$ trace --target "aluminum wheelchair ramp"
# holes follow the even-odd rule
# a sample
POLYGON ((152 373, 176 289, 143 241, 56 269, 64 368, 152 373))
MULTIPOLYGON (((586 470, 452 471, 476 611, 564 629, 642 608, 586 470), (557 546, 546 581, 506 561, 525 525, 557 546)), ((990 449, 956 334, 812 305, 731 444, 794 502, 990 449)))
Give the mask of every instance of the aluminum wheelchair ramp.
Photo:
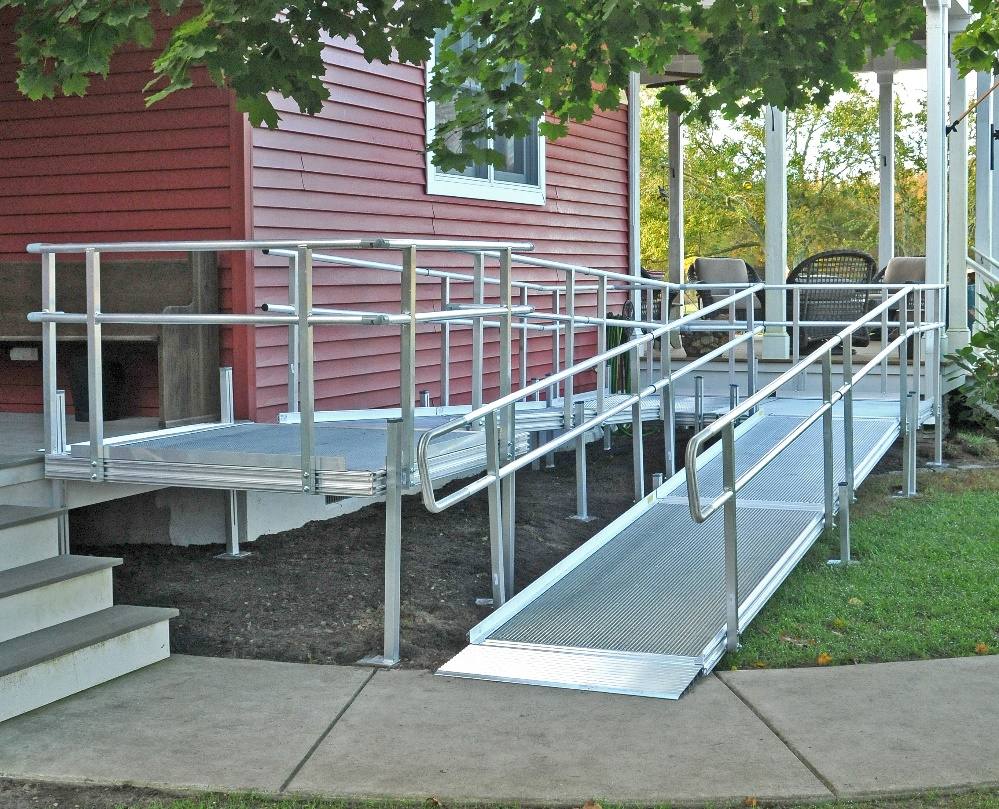
MULTIPOLYGON (((681 471, 470 631, 470 645, 437 671, 442 675, 674 699, 679 698, 698 674, 710 672, 725 651, 724 529, 721 511, 699 524, 691 518, 687 501, 685 476, 681 471)), ((738 533, 737 550, 741 629, 747 625, 824 530, 822 426, 817 422, 740 492, 737 515, 738 533)), ((782 400, 773 400, 768 409, 753 416, 736 429, 738 471, 748 469, 804 419, 800 415, 782 413, 782 400)), ((858 485, 899 435, 899 419, 887 416, 883 406, 866 411, 858 402, 854 424, 855 479, 858 485)), ((711 498, 722 491, 720 445, 714 446, 701 469, 702 495, 711 498)), ((836 480, 843 476, 842 419, 836 420, 836 480)))

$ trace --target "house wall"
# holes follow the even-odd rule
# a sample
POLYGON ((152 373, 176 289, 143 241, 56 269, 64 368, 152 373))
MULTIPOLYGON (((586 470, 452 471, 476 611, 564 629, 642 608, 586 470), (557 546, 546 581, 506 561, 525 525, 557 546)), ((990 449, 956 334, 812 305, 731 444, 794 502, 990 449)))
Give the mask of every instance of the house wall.
MULTIPOLYGON (((627 273, 627 110, 599 114, 586 125, 574 125, 566 138, 546 145, 547 204, 543 207, 430 196, 426 194, 424 69, 400 64, 368 64, 352 44, 338 40, 323 51, 332 99, 318 118, 301 115, 293 104, 275 98, 283 116, 278 130, 255 129, 252 134, 252 193, 254 238, 338 238, 374 236, 532 241, 537 255, 627 273)), ((399 335, 395 329, 325 327, 316 330, 316 391, 318 408, 398 406, 399 335)), ((399 294, 398 275, 317 266, 315 304, 398 312, 399 294)), ((258 328, 256 335, 257 418, 271 419, 287 405, 287 330, 258 328)), ((287 264, 263 255, 255 263, 255 303, 287 302, 287 264)), ((430 390, 435 403, 439 396, 439 335, 430 327, 419 336, 417 388, 430 390)), ((469 401, 471 355, 468 329, 454 336, 451 402, 469 401)), ((551 344, 546 336, 530 339, 530 378, 549 369, 551 344)), ((420 253, 420 265, 471 270, 470 256, 420 253)), ((421 309, 439 305, 440 283, 426 278, 418 289, 421 309)), ((498 362, 493 342, 485 364, 487 393, 495 393, 498 362)), ((551 279, 547 271, 517 269, 515 278, 551 279)), ((580 352, 594 344, 593 332, 581 334, 580 352)), ((398 264, 398 252, 366 257, 398 264)), ((470 300, 470 290, 464 284, 454 290, 455 297, 470 300)))
MULTIPOLYGON (((150 50, 127 49, 114 58, 110 77, 93 81, 85 97, 63 97, 33 102, 20 95, 15 86, 16 62, 13 46, 13 14, 0 14, 0 261, 24 261, 26 243, 41 242, 242 238, 244 234, 243 118, 233 111, 229 96, 202 76, 193 87, 146 109, 141 88, 153 77, 149 64, 165 43, 166 27, 161 21, 156 44, 150 50)), ((0 354, 0 410, 35 410, 41 406, 40 364, 11 361, 6 344, 0 354)), ((135 354, 138 414, 157 415, 156 349, 135 354)), ((244 273, 237 256, 235 285, 232 258, 222 256, 221 303, 226 310, 245 298, 244 273)), ((231 334, 223 336, 223 362, 238 361, 239 349, 231 334)), ((240 392, 243 413, 249 409, 249 376, 240 392)))

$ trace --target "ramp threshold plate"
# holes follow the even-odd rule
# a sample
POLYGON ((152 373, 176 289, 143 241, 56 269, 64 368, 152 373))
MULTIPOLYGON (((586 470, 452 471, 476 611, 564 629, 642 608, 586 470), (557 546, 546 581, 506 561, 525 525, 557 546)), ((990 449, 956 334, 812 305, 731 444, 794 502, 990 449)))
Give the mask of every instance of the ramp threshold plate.
MULTIPOLYGON (((681 471, 470 631, 471 645, 437 671, 442 675, 677 699, 700 672, 709 672, 723 655, 725 630, 724 525, 720 510, 701 525, 694 522, 687 507, 685 477, 681 471)), ((823 529, 822 426, 817 423, 739 493, 737 549, 741 631, 745 628, 818 537, 823 529)), ((739 470, 748 469, 798 423, 800 417, 759 414, 736 429, 739 470)), ((898 435, 898 421, 882 418, 857 418, 854 428, 857 481, 866 475, 898 435)), ((712 497, 721 491, 720 446, 706 452, 701 474, 703 496, 712 497)), ((836 419, 833 430, 839 436, 835 454, 842 457, 842 422, 836 419)))

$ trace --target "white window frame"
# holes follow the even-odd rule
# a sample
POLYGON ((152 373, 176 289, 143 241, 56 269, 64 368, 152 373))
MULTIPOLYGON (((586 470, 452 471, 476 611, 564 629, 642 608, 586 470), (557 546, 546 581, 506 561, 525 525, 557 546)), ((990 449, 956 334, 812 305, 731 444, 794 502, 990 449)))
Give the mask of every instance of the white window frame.
POLYGON ((546 205, 546 170, 545 139, 539 132, 537 152, 538 161, 537 174, 538 181, 536 185, 497 180, 493 178, 494 167, 489 165, 487 178, 474 177, 439 171, 432 161, 430 146, 435 134, 436 106, 427 93, 436 55, 436 46, 432 45, 430 58, 425 67, 424 87, 425 95, 426 149, 426 193, 432 195, 540 206, 546 205))

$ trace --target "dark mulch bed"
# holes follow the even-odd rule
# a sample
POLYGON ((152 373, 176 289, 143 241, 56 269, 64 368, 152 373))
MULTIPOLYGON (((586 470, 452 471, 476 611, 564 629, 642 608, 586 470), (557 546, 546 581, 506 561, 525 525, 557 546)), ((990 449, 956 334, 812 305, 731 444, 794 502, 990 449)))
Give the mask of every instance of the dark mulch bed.
MULTIPOLYGON (((172 624, 172 647, 176 653, 320 663, 351 663, 381 648, 384 538, 384 505, 375 505, 332 520, 311 523, 299 529, 261 538, 247 547, 253 555, 240 561, 217 560, 218 546, 175 547, 160 545, 74 546, 73 552, 121 556, 125 563, 114 572, 116 603, 177 607, 181 614, 172 624)), ((403 665, 435 668, 466 645, 466 632, 488 613, 489 608, 475 606, 475 599, 490 595, 487 499, 484 493, 438 515, 428 513, 417 497, 406 498, 403 505, 402 646, 403 665)), ((596 443, 587 448, 595 462, 588 465, 589 511, 594 520, 585 524, 568 518, 575 511, 575 483, 573 455, 560 454, 555 471, 524 471, 517 475, 516 584, 522 589, 633 504, 631 436, 617 435, 609 453, 596 443)), ((663 434, 649 430, 644 438, 647 475, 663 469, 663 434)))

